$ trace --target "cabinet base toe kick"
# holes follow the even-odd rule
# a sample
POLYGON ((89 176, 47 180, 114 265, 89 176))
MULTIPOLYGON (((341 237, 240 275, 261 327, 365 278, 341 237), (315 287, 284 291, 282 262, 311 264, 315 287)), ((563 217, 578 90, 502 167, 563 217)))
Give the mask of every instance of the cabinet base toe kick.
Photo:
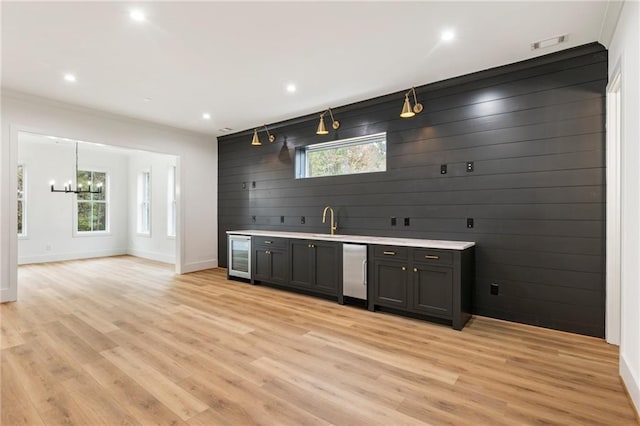
POLYGON ((370 305, 366 307, 372 312, 378 311, 376 312, 386 313, 403 316, 424 321, 426 321, 444 325, 451 326, 454 330, 461 331, 473 315, 467 312, 454 320, 450 318, 445 318, 401 310, 380 305, 370 305))
POLYGON ((255 281, 250 284, 259 285, 275 289, 303 295, 310 296, 327 300, 338 302, 339 304, 343 304, 341 295, 331 294, 316 291, 303 288, 291 287, 291 286, 264 281, 255 281))

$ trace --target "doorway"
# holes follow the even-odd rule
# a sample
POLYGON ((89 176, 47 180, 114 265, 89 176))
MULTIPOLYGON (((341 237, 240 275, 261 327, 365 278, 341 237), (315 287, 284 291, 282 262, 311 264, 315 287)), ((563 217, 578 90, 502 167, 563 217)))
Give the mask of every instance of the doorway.
POLYGON ((621 80, 620 67, 618 65, 607 88, 607 100, 606 175, 606 302, 605 338, 609 344, 620 345, 621 316, 621 208, 621 80))
POLYGON ((18 135, 17 194, 17 265, 124 255, 130 255, 177 265, 178 233, 177 219, 179 212, 177 171, 178 161, 177 156, 111 146, 93 142, 75 140, 59 136, 30 133, 21 131, 18 135))

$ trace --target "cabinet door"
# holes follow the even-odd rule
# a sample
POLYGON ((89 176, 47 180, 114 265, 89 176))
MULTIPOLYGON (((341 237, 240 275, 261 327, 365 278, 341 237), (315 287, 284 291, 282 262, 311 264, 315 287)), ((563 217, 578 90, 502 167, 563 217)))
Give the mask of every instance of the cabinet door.
POLYGON ((269 253, 269 250, 262 248, 258 248, 254 250, 253 263, 253 279, 260 281, 269 281, 271 274, 271 261, 269 253))
POLYGON ((313 273, 313 258, 314 254, 311 242, 304 240, 291 240, 289 249, 290 257, 290 284, 294 286, 308 288, 312 287, 313 273))
POLYGON ((411 307, 414 311, 446 318, 450 318, 452 314, 453 274, 453 268, 441 267, 415 263, 413 269, 413 295, 411 307))
POLYGON ((376 260, 374 262, 374 296, 375 304, 392 307, 401 308, 408 308, 408 275, 406 263, 376 260))
POLYGON ((312 242, 315 258, 315 274, 314 287, 319 291, 333 295, 336 295, 338 291, 339 272, 338 249, 337 245, 333 243, 326 243, 314 241, 312 242))
POLYGON ((285 250, 278 250, 270 249, 271 265, 271 274, 270 278, 271 282, 278 284, 287 284, 288 280, 288 261, 285 250))

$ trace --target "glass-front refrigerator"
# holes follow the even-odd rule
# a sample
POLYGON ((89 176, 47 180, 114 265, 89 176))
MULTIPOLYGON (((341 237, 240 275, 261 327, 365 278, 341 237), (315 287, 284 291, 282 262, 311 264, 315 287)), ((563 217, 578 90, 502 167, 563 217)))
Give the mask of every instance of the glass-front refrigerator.
POLYGON ((228 235, 228 272, 229 276, 234 276, 249 279, 251 278, 251 236, 241 235, 228 235))

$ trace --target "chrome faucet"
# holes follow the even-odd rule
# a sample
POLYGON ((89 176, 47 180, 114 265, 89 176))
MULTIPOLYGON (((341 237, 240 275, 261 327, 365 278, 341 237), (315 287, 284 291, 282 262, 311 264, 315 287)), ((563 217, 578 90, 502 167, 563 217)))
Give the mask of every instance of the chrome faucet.
POLYGON ((329 210, 331 214, 330 218, 331 222, 330 223, 330 227, 331 235, 334 235, 334 231, 338 230, 337 229, 337 224, 334 220, 334 211, 330 206, 326 206, 324 209, 323 213, 322 222, 323 224, 326 223, 326 216, 327 210, 329 210))

